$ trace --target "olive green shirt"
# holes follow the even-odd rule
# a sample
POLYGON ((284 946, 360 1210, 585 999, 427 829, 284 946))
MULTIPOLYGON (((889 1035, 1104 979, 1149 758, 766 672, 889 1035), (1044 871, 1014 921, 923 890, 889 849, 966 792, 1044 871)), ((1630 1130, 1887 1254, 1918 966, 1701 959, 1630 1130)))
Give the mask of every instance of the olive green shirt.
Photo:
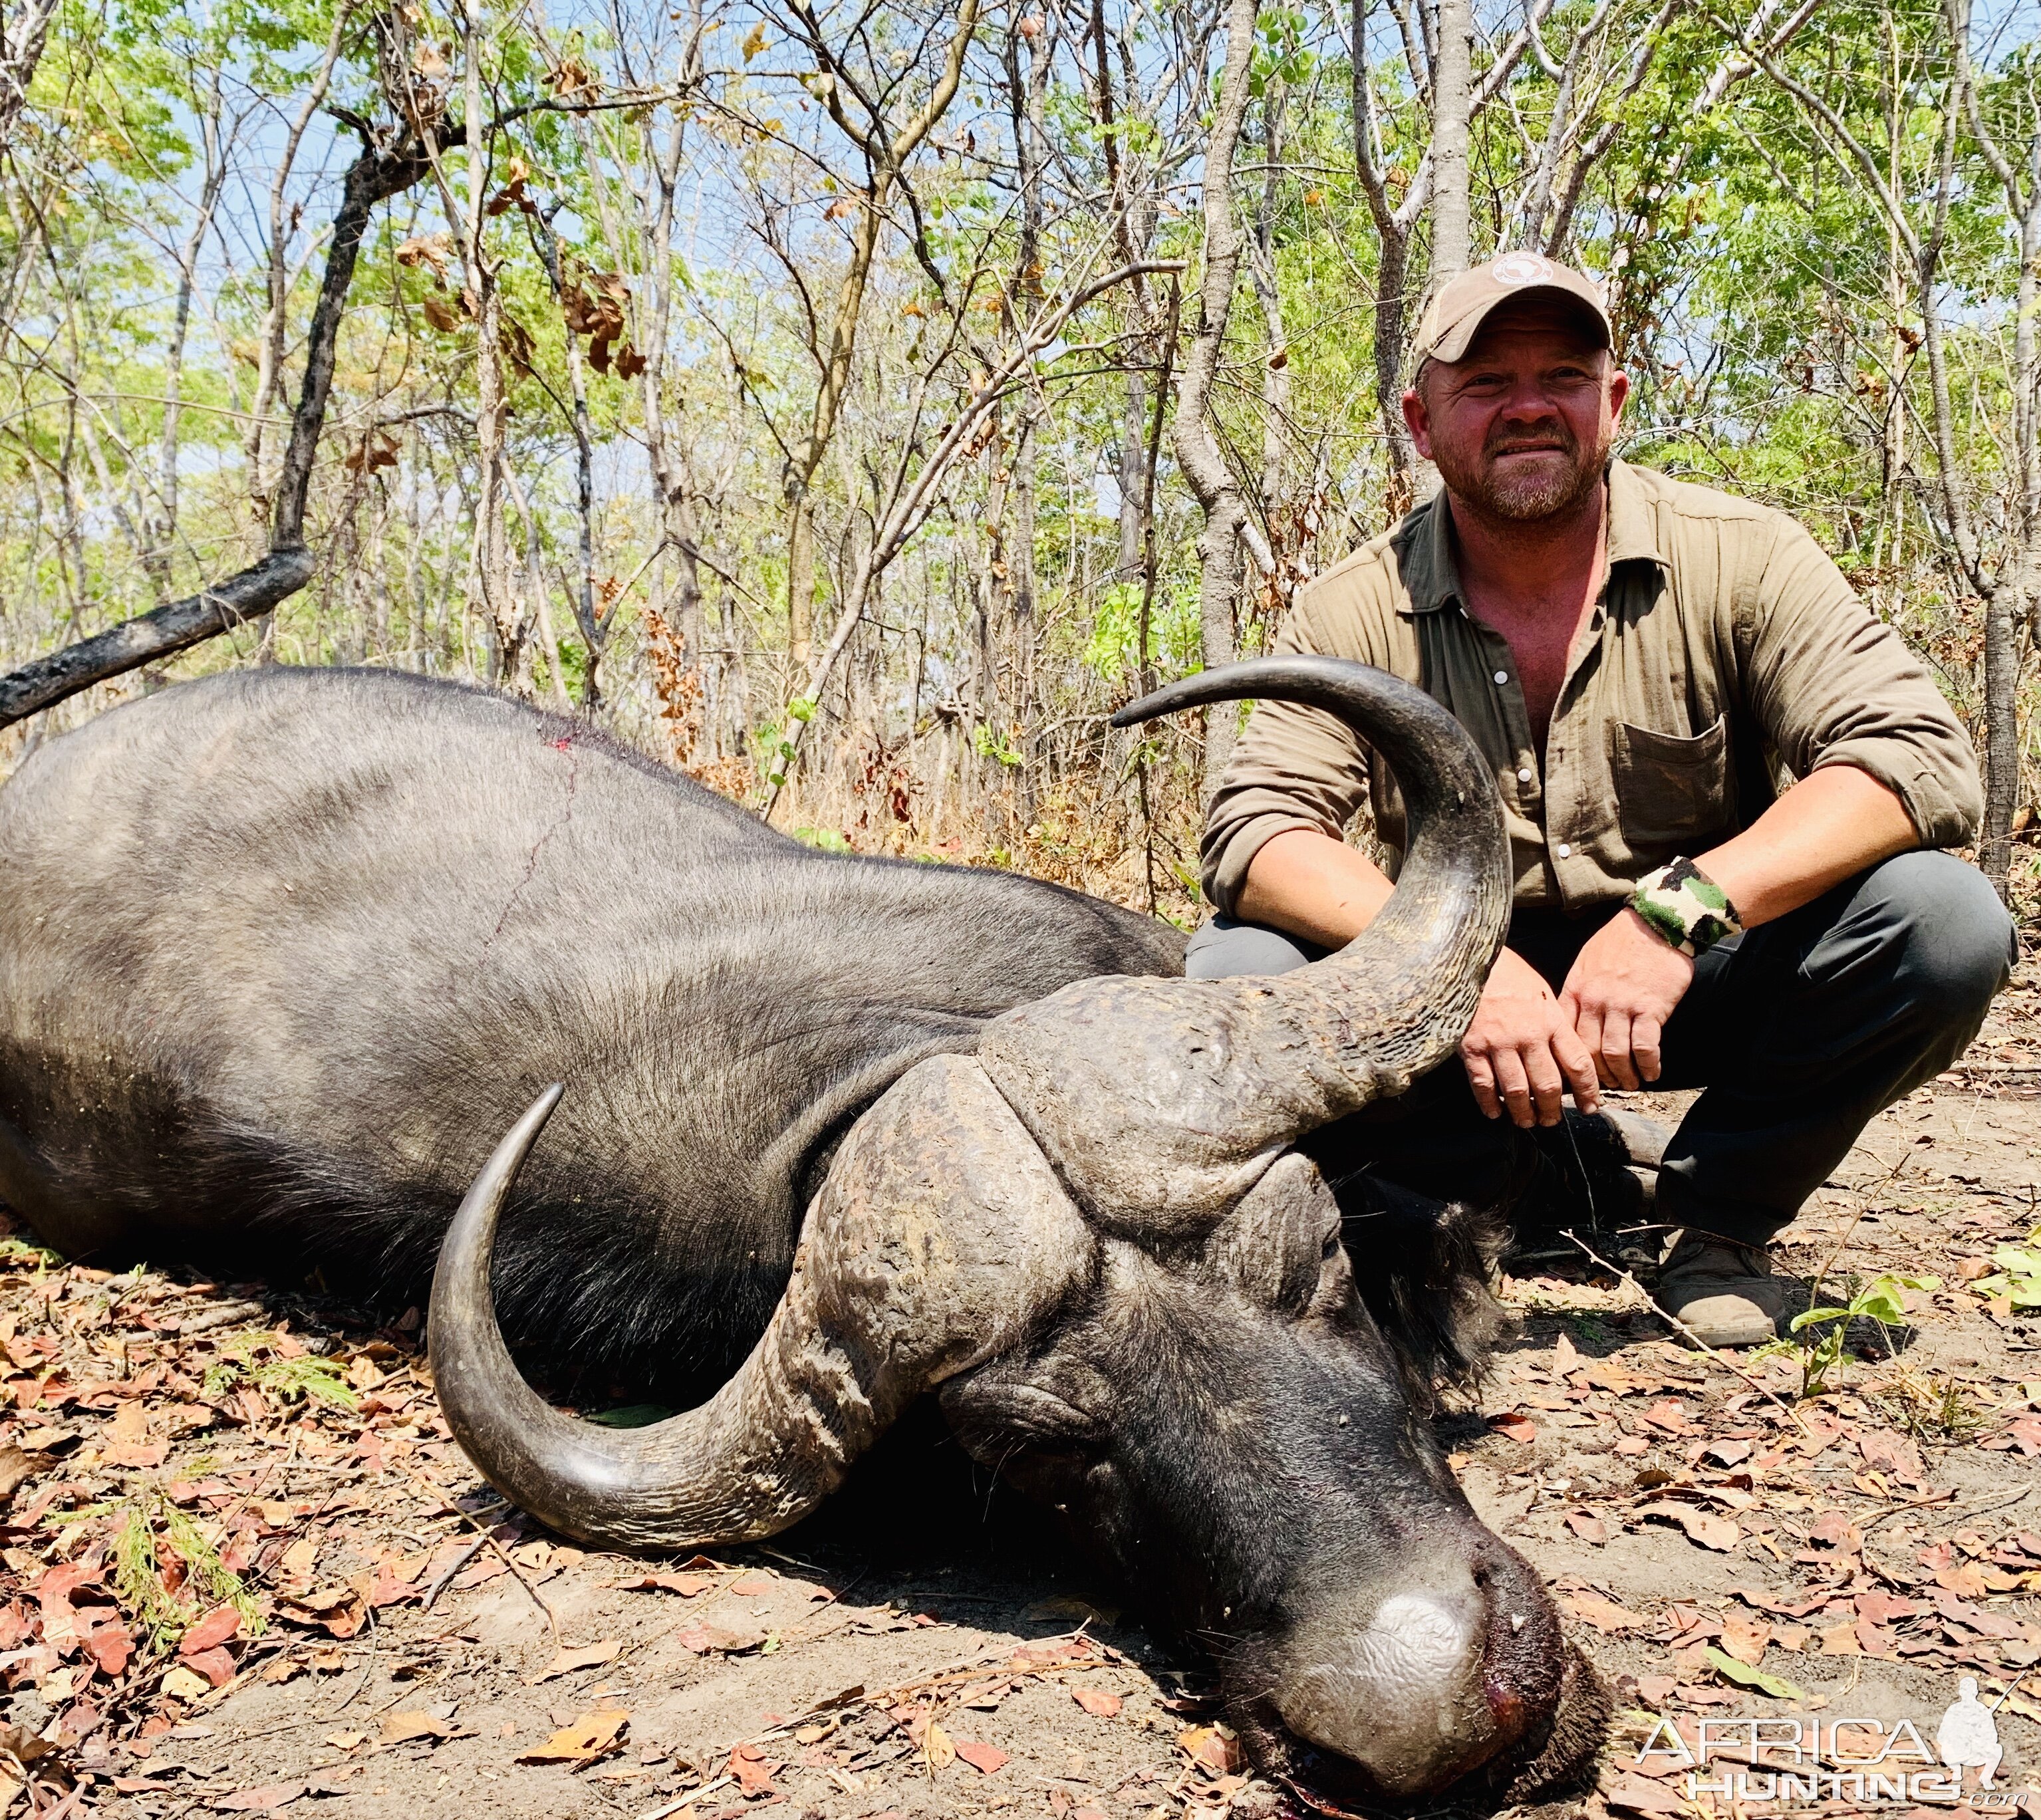
MULTIPOLYGON (((1681 854, 1692 858, 1750 823, 1771 801, 1780 770, 1796 779, 1824 765, 1852 764, 1885 784, 1904 802, 1925 847, 1958 846, 1971 838, 1982 807, 1972 745, 1921 660, 1859 601, 1836 566, 1795 522, 1776 510, 1617 461, 1609 467, 1607 579, 1566 672, 1540 762, 1510 645, 1463 607, 1443 494, 1411 512, 1398 527, 1299 589, 1276 641, 1276 652, 1329 654, 1368 662, 1424 688, 1464 725, 1494 773, 1511 839, 1515 906, 1583 911, 1627 898, 1637 879, 1681 854)), ((1322 711, 1273 700, 1255 708, 1210 807, 1202 848, 1204 887, 1221 911, 1234 914, 1252 858, 1274 834, 1301 827, 1341 837, 1366 799, 1394 872, 1405 834, 1394 782, 1345 725, 1322 711)))

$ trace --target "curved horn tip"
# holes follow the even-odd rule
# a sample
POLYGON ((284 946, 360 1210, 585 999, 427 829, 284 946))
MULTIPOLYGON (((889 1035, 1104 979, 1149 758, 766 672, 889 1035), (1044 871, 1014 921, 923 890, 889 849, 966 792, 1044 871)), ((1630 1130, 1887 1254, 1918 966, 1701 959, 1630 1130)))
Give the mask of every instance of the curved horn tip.
POLYGON ((528 1118, 536 1113, 542 1119, 548 1119, 563 1097, 565 1088, 563 1081, 555 1081, 547 1086, 538 1097, 525 1116, 528 1118))
POLYGON ((555 1082, 547 1086, 520 1117, 503 1140, 504 1147, 516 1146, 521 1151, 530 1146, 541 1132, 564 1096, 564 1082, 555 1082))

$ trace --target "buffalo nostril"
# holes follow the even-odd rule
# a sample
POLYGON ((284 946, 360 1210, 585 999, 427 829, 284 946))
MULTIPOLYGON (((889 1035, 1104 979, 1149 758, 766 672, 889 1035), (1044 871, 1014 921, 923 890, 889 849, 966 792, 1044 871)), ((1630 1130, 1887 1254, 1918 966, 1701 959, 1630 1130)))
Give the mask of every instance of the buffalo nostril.
POLYGON ((1293 1733, 1360 1764, 1384 1793, 1399 1797, 1425 1793, 1443 1785, 1488 1753, 1492 1691, 1484 1685, 1487 1613, 1483 1599, 1471 1583, 1457 1589, 1429 1589, 1394 1593, 1379 1604, 1364 1624, 1313 1639, 1303 1665, 1278 1696, 1278 1708, 1293 1733))

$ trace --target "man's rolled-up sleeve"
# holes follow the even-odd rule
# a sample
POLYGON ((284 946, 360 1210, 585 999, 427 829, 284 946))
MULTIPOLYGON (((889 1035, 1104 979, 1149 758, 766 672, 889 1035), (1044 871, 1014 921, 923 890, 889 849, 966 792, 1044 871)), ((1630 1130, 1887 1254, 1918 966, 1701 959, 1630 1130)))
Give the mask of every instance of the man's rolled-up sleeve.
MULTIPOLYGON (((1364 752, 1352 731, 1326 712, 1290 702, 1268 700, 1255 706, 1208 808, 1200 849, 1202 882, 1206 895, 1224 915, 1234 915, 1252 860, 1269 839, 1291 829, 1310 829, 1339 839, 1367 796, 1368 773, 1364 752)), ((1326 642, 1321 605, 1308 590, 1298 596, 1275 641, 1274 654, 1315 654, 1367 659, 1359 651, 1337 648, 1352 638, 1326 642)))
POLYGON ((1852 764, 1899 796, 1926 848, 1955 847, 1972 840, 1982 815, 1982 792, 1976 756, 1970 739, 1922 661, 1860 600, 1837 567, 1803 528, 1784 521, 1754 581, 1738 635, 1749 642, 1742 665, 1749 706, 1796 777, 1828 765, 1852 764))

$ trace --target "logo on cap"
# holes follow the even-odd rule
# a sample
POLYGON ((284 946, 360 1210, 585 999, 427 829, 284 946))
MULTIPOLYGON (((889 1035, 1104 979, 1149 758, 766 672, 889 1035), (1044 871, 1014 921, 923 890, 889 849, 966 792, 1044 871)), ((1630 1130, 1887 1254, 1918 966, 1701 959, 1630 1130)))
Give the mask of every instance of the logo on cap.
POLYGON ((1551 282, 1555 276, 1555 268, 1547 258, 1535 254, 1520 252, 1507 254, 1493 261, 1488 270, 1496 283, 1513 287, 1551 282))

